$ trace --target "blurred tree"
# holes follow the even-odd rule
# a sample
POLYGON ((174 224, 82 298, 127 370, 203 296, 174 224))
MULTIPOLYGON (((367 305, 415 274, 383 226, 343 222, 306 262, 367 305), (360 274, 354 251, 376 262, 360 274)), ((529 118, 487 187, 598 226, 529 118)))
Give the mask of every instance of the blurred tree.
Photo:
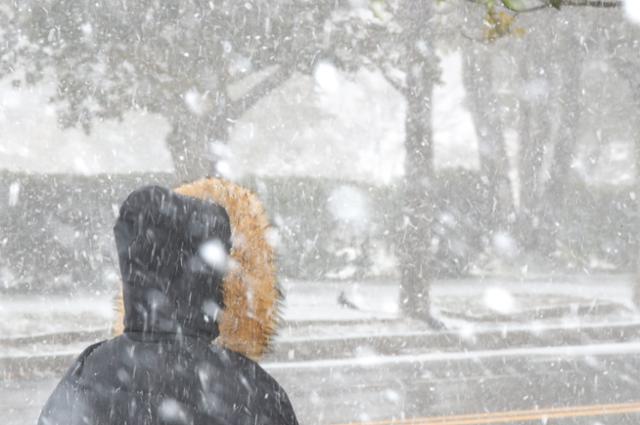
MULTIPOLYGON (((640 115, 638 111, 640 107, 640 64, 640 25, 626 22, 616 26, 615 31, 607 33, 607 50, 610 54, 610 58, 615 70, 628 84, 636 110, 630 111, 628 115, 636 129, 640 129, 640 115)), ((636 306, 640 306, 640 136, 636 136, 634 141, 635 165, 635 180, 632 198, 635 204, 635 225, 636 233, 634 239, 636 243, 635 256, 635 281, 633 298, 636 306)), ((604 27, 601 32, 607 31, 604 27)))
POLYGON ((464 55, 463 78, 470 105, 470 111, 473 117, 478 143, 481 178, 486 180, 485 184, 488 189, 488 195, 492 201, 493 206, 489 220, 490 231, 508 230, 513 220, 514 208, 512 186, 509 176, 509 161, 506 150, 504 131, 501 114, 501 107, 494 79, 496 74, 493 69, 496 52, 493 45, 470 41, 465 44, 464 55))
POLYGON ((58 105, 60 121, 65 126, 81 125, 88 132, 95 118, 121 118, 128 110, 143 109, 165 116, 172 126, 167 142, 172 153, 178 180, 188 180, 217 173, 214 165, 218 151, 210 147, 217 142, 227 142, 231 125, 248 109, 297 70, 308 72, 317 53, 316 39, 333 2, 255 0, 239 2, 228 0, 205 0, 170 2, 151 0, 113 2, 88 0, 51 0, 43 3, 34 1, 5 3, 6 14, 18 31, 7 31, 1 34, 12 55, 21 55, 29 65, 26 69, 15 66, 15 57, 3 58, 3 72, 24 69, 24 75, 12 76, 30 82, 38 81, 46 74, 54 77, 58 87, 53 101, 58 105))
POLYGON ((354 70, 360 67, 368 67, 378 69, 390 84, 406 98, 405 131, 405 152, 404 177, 397 187, 400 202, 395 232, 395 242, 401 282, 400 305, 406 315, 424 320, 435 327, 443 326, 431 315, 430 288, 435 268, 433 263, 438 244, 434 243, 433 226, 438 200, 433 196, 434 182, 433 141, 431 120, 432 93, 434 84, 439 81, 440 74, 434 41, 441 26, 434 17, 434 3, 417 0, 378 0, 346 8, 333 22, 324 56, 345 70, 354 70))
POLYGON ((522 88, 518 94, 519 126, 518 131, 519 145, 518 171, 520 180, 518 222, 518 239, 525 250, 536 251, 538 243, 540 220, 539 214, 544 190, 544 170, 545 150, 551 137, 551 111, 549 107, 551 103, 550 79, 551 75, 550 64, 546 44, 540 42, 544 35, 540 32, 529 31, 521 41, 521 52, 518 56, 518 67, 522 88))
MULTIPOLYGON (((440 73, 434 47, 440 30, 438 15, 448 4, 415 0, 310 1, 302 0, 255 0, 238 3, 230 0, 163 2, 156 0, 141 0, 133 3, 78 0, 61 0, 14 2, 4 1, 0 14, 5 31, 1 32, 0 72, 31 84, 51 74, 59 86, 55 98, 63 125, 81 125, 88 132, 94 119, 122 117, 128 110, 143 109, 164 115, 173 126, 168 141, 180 181, 216 173, 212 165, 220 152, 210 145, 227 140, 231 126, 244 112, 297 71, 310 73, 318 60, 327 60, 348 71, 364 67, 376 68, 406 99, 405 136, 405 176, 399 187, 401 201, 397 243, 401 277, 403 311, 439 326, 430 313, 429 292, 436 246, 432 228, 438 202, 433 195, 434 172, 431 115, 432 91, 440 73)), ((521 102, 520 205, 528 220, 532 220, 528 237, 535 235, 536 210, 543 196, 543 152, 552 132, 543 91, 536 92, 540 70, 545 68, 531 49, 544 49, 545 43, 528 40, 520 66, 531 95, 521 102)), ((511 208, 503 138, 492 81, 493 75, 491 53, 475 52, 469 58, 467 78, 478 83, 470 94, 480 137, 482 174, 500 201, 498 217, 506 215, 511 208)), ((484 20, 490 24, 484 40, 521 34, 512 15, 494 11, 497 1, 477 0, 465 4, 479 3, 490 11, 484 20)), ((502 0, 504 7, 521 12, 568 5, 611 6, 619 4, 613 1, 502 0)), ((573 150, 569 134, 566 144, 556 144, 554 166, 550 169, 562 179, 573 150)), ((564 114, 577 112, 568 102, 564 114)), ((539 32, 540 41, 554 34, 539 32)))
POLYGON ((400 264, 401 289, 400 298, 401 305, 407 315, 423 319, 437 328, 441 324, 431 315, 430 288, 434 268, 433 223, 436 209, 432 186, 434 182, 433 139, 431 119, 433 85, 439 80, 438 62, 429 23, 433 12, 430 5, 420 0, 403 0, 400 20, 403 30, 402 39, 406 55, 405 71, 406 85, 405 95, 407 104, 405 119, 405 170, 401 188, 403 203, 401 207, 402 217, 399 242, 397 248, 400 264))
MULTIPOLYGON (((512 51, 518 67, 517 77, 510 83, 520 84, 521 89, 517 91, 518 111, 519 158, 518 163, 519 186, 517 220, 518 238, 521 245, 529 252, 549 256, 558 256, 557 238, 563 215, 570 206, 566 203, 567 186, 572 181, 571 166, 577 140, 577 130, 580 120, 580 85, 583 62, 593 35, 588 23, 594 19, 579 13, 586 8, 615 8, 621 6, 621 1, 594 1, 566 0, 562 1, 521 0, 500 2, 505 7, 520 14, 510 15, 498 10, 498 1, 479 1, 487 11, 484 19, 486 28, 482 37, 472 38, 474 50, 483 50, 483 55, 467 53, 466 73, 468 94, 472 102, 475 125, 479 131, 480 153, 487 150, 484 134, 500 126, 495 102, 491 102, 491 96, 495 96, 495 91, 486 91, 483 97, 478 97, 487 78, 482 72, 482 61, 490 69, 492 58, 502 48, 512 51), (502 39, 510 39, 507 46, 492 47, 502 39), (573 6, 558 12, 550 8, 564 6, 573 6), (537 25, 543 18, 545 26, 537 25)), ((505 162, 501 151, 493 151, 494 160, 505 162)), ((497 70, 489 69, 489 79, 494 78, 497 70)), ((605 34, 600 34, 603 40, 609 37, 605 34)), ((502 136, 501 129, 496 135, 502 136)))
POLYGON ((548 8, 519 17, 520 23, 525 29, 525 35, 512 41, 519 69, 518 79, 522 89, 518 91, 519 153, 518 172, 520 183, 517 217, 517 237, 524 250, 546 261, 559 262, 557 266, 564 267, 567 258, 573 255, 559 241, 564 226, 572 226, 566 220, 568 210, 577 206, 568 204, 568 191, 575 179, 571 169, 577 144, 582 104, 581 83, 584 59, 589 49, 594 47, 592 22, 594 17, 602 14, 585 14, 584 8, 573 7, 559 12, 548 8), (542 18, 546 22, 544 27, 537 24, 542 18))
POLYGON ((576 206, 568 204, 569 192, 575 179, 572 168, 577 145, 582 106, 581 97, 583 65, 587 51, 581 44, 581 30, 587 33, 585 26, 580 23, 589 22, 589 18, 565 11, 562 20, 550 23, 549 27, 553 27, 555 44, 548 49, 548 63, 552 64, 550 72, 552 92, 550 109, 553 119, 549 143, 550 158, 540 206, 541 236, 538 240, 538 248, 545 252, 551 253, 554 259, 563 261, 568 257, 558 243, 559 233, 567 224, 566 220, 567 212, 576 206))
POLYGON ((323 54, 323 60, 330 61, 343 70, 354 71, 362 67, 377 69, 396 90, 406 98, 405 133, 405 152, 404 177, 398 186, 399 200, 395 242, 401 280, 400 304, 405 314, 423 319, 435 326, 441 326, 430 313, 429 291, 434 269, 433 265, 432 228, 435 211, 435 201, 431 195, 434 176, 433 151, 431 120, 431 99, 433 86, 439 79, 438 59, 433 41, 434 35, 433 4, 419 0, 377 0, 366 2, 350 2, 335 13, 330 25, 326 30, 327 40, 323 54))

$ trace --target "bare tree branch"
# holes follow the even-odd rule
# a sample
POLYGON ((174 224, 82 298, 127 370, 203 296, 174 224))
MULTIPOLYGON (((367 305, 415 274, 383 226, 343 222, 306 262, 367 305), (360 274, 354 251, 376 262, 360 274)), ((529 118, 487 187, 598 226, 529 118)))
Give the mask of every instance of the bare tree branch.
POLYGON ((282 85, 292 74, 292 67, 285 65, 281 65, 273 73, 266 77, 239 99, 233 102, 230 107, 230 117, 237 118, 257 103, 261 99, 267 95, 273 90, 282 85))
POLYGON ((404 95, 406 95, 407 91, 407 89, 398 84, 394 81, 384 72, 383 71, 383 75, 386 81, 396 90, 400 93, 404 95))
MULTIPOLYGON (((622 6, 623 2, 622 0, 560 0, 557 4, 558 7, 581 7, 604 8, 617 8, 622 6)), ((523 13, 534 12, 543 9, 554 7, 554 6, 550 0, 545 0, 542 4, 528 8, 520 9, 515 9, 506 4, 506 0, 501 1, 504 7, 517 13, 523 13)), ((483 5, 486 4, 486 0, 466 0, 470 2, 483 5)))
POLYGON ((561 4, 563 6, 580 6, 602 8, 614 8, 621 7, 623 2, 620 0, 563 0, 561 4))
POLYGON ((407 95, 407 88, 405 87, 400 83, 399 83, 392 79, 382 67, 379 67, 380 70, 383 76, 388 83, 397 91, 401 94, 405 96, 407 95))

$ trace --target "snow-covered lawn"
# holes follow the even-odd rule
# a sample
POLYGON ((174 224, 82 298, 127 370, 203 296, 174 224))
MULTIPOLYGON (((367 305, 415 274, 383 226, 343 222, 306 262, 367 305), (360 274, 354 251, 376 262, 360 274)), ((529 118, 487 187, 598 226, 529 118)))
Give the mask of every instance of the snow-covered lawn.
POLYGON ((0 299, 0 339, 8 340, 18 338, 44 336, 56 333, 84 331, 93 331, 108 328, 114 319, 114 304, 110 295, 70 295, 66 296, 54 295, 3 295, 0 299))
MULTIPOLYGON (((547 328, 567 328, 619 324, 640 323, 640 316, 631 303, 632 281, 630 277, 600 276, 548 280, 543 279, 520 282, 516 280, 496 279, 485 281, 474 279, 435 282, 432 289, 433 311, 453 330, 458 330, 461 334, 477 332, 528 330, 539 333, 547 328)), ((313 282, 285 280, 283 286, 286 298, 283 308, 283 324, 278 340, 289 341, 370 335, 413 335, 433 332, 420 322, 403 319, 398 308, 399 285, 393 282, 313 282)), ((107 331, 115 319, 113 294, 104 293, 100 295, 62 295, 50 296, 4 295, 0 300, 0 339, 6 340, 58 333, 107 331)))

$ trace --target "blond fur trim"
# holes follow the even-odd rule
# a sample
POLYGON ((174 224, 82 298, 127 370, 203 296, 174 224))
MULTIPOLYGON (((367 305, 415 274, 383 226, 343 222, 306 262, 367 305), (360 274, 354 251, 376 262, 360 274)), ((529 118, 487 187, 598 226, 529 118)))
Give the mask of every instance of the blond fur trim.
MULTIPOLYGON (((276 277, 275 254, 273 247, 267 240, 269 221, 262 205, 257 196, 248 190, 230 182, 220 179, 208 178, 181 186, 174 190, 179 194, 196 198, 211 200, 225 208, 230 218, 232 230, 232 243, 231 256, 233 263, 224 280, 224 300, 225 306, 220 325, 220 335, 216 342, 227 348, 255 359, 260 358, 267 348, 276 329, 278 319, 281 296, 276 277)), ((116 307, 119 318, 124 319, 123 299, 120 295, 116 307)), ((118 334, 123 332, 123 320, 116 323, 114 331, 118 334)))

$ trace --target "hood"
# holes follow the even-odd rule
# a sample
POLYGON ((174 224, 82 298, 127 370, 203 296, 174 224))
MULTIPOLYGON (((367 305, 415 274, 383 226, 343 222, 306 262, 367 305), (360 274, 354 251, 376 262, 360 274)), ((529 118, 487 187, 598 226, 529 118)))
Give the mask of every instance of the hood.
MULTIPOLYGON (((220 334, 216 341, 220 345, 254 359, 260 358, 267 349, 277 326, 280 304, 282 297, 276 280, 275 252, 269 240, 270 224, 264 209, 257 196, 245 188, 221 179, 207 178, 177 188, 174 192, 181 197, 222 207, 228 214, 231 231, 230 257, 222 283, 222 314, 216 318, 220 334)), ((122 332, 122 326, 119 321, 116 325, 116 333, 122 332)), ((119 312, 123 312, 122 302, 119 302, 119 312)))
POLYGON ((225 209, 211 201, 186 197, 157 186, 147 186, 139 189, 130 194, 122 205, 114 228, 114 232, 123 284, 124 332, 138 332, 144 334, 185 334, 213 340, 218 336, 217 318, 224 305, 223 286, 224 269, 219 257, 226 258, 231 246, 230 221, 225 209))

